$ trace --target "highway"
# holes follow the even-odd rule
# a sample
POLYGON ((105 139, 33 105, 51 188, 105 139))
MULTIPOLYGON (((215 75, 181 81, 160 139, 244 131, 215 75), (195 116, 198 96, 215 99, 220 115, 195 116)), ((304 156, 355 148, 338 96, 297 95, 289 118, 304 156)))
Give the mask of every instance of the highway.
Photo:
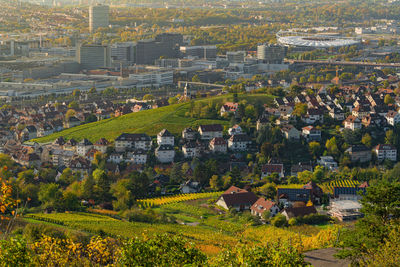
POLYGON ((325 65, 334 65, 347 66, 345 65, 354 66, 358 66, 377 67, 383 67, 400 68, 400 63, 382 63, 372 62, 352 61, 335 61, 331 60, 327 61, 323 60, 293 60, 285 59, 284 61, 285 63, 294 64, 304 64, 325 65))

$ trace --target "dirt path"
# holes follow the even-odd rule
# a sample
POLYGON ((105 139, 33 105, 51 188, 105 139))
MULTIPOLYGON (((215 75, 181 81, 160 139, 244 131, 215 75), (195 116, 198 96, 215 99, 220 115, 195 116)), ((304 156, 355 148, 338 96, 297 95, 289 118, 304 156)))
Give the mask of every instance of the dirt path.
POLYGON ((333 256, 336 252, 336 248, 329 248, 325 249, 315 250, 304 253, 305 257, 305 261, 310 263, 311 264, 316 267, 344 267, 349 266, 350 261, 346 260, 338 259, 333 256))

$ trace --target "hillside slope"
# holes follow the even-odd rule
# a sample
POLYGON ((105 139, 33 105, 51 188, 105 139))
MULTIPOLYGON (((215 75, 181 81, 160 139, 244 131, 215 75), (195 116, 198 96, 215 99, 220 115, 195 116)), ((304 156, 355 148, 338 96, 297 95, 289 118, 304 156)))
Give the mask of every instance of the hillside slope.
MULTIPOLYGON (((79 140, 86 138, 93 142, 103 137, 109 140, 113 140, 123 132, 130 133, 144 133, 153 136, 166 127, 172 134, 180 134, 185 127, 191 126, 195 127, 201 124, 209 124, 218 123, 226 125, 230 122, 223 120, 219 120, 192 118, 184 115, 189 111, 190 103, 181 103, 155 109, 142 111, 135 113, 131 113, 120 117, 108 119, 82 125, 68 129, 40 138, 32 140, 41 143, 50 142, 61 136, 67 139, 73 138, 79 140)), ((273 97, 268 95, 248 95, 244 94, 239 96, 240 101, 244 99, 250 103, 254 103, 258 101, 265 103, 270 103, 273 97)), ((232 95, 225 95, 203 99, 194 101, 207 103, 210 101, 214 103, 220 103, 232 100, 232 95)))
MULTIPOLYGON (((45 143, 50 142, 61 136, 67 139, 73 138, 79 140, 86 138, 93 142, 95 142, 102 137, 112 141, 122 133, 145 133, 151 136, 155 135, 166 127, 172 134, 180 134, 183 129, 190 126, 196 127, 201 124, 208 124, 219 123, 227 126, 229 122, 225 120, 219 120, 192 118, 184 115, 189 111, 190 103, 182 103, 174 105, 132 113, 120 117, 103 120, 96 122, 85 124, 58 132, 44 137, 31 140, 41 143, 45 143)), ((240 101, 244 99, 251 103, 258 101, 265 103, 270 103, 273 97, 268 95, 248 95, 244 94, 239 96, 240 101)), ((197 100, 195 102, 199 102, 209 103, 207 102, 220 103, 232 100, 232 95, 224 95, 215 97, 197 100)))

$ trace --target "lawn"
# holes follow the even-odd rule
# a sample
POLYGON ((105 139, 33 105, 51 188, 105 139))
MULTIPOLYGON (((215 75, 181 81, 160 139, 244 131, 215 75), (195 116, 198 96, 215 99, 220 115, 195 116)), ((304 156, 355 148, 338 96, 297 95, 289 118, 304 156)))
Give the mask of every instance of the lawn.
MULTIPOLYGON (((120 117, 108 119, 82 125, 68 129, 40 138, 31 140, 41 143, 45 143, 50 142, 61 136, 67 139, 73 138, 79 141, 84 138, 94 142, 103 137, 111 141, 117 137, 122 133, 145 133, 151 136, 155 136, 160 131, 165 128, 174 134, 180 134, 183 129, 190 126, 195 127, 202 124, 218 124, 228 125, 229 121, 218 119, 206 119, 192 118, 186 115, 190 107, 190 103, 181 103, 155 109, 142 111, 135 113, 131 113, 120 117)), ((261 102, 264 103, 272 103, 273 96, 262 94, 254 95, 244 94, 239 96, 239 100, 245 100, 249 103, 261 102)), ((226 101, 232 101, 233 98, 231 94, 198 100, 195 101, 206 103, 210 102, 217 103, 222 103, 226 101)))

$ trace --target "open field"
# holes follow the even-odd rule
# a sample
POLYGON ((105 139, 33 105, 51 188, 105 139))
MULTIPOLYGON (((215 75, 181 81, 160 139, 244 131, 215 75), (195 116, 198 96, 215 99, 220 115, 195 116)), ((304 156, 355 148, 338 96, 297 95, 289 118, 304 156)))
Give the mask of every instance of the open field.
MULTIPOLYGON (((120 117, 103 120, 97 122, 85 124, 58 132, 44 137, 32 140, 40 143, 44 143, 52 141, 61 136, 67 139, 73 138, 79 140, 86 138, 93 142, 103 137, 111 141, 124 132, 129 133, 145 133, 151 136, 155 136, 160 131, 166 127, 172 134, 180 134, 183 129, 190 126, 195 127, 202 124, 213 124, 217 123, 227 125, 229 122, 225 120, 220 120, 192 118, 186 115, 190 107, 190 103, 181 103, 155 109, 147 110, 135 113, 131 113, 120 117)), ((244 94, 239 96, 239 100, 245 100, 249 103, 254 103, 258 102, 265 103, 272 103, 273 96, 262 94, 252 95, 244 94)), ((198 100, 194 102, 201 102, 205 104, 210 102, 214 104, 228 101, 232 101, 233 97, 231 94, 198 100)))

